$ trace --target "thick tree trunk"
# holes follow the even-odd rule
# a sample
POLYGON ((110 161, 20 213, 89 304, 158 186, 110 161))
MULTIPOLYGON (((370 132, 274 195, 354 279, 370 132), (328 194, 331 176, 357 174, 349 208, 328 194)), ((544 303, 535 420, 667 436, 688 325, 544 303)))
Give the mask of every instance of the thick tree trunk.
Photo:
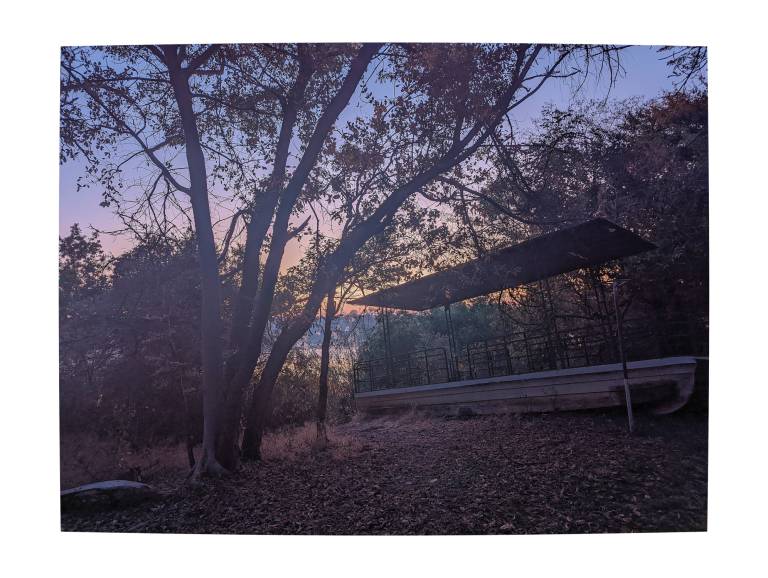
POLYGON ((328 381, 330 357, 330 349, 332 333, 332 323, 336 313, 336 305, 334 300, 335 294, 335 287, 327 293, 326 313, 324 323, 323 339, 321 346, 321 360, 319 380, 319 390, 317 414, 317 444, 324 448, 328 441, 326 429, 327 404, 328 394, 328 381))
POLYGON ((242 378, 236 381, 237 370, 244 360, 245 353, 243 349, 246 343, 254 300, 258 290, 258 281, 260 265, 259 256, 272 216, 274 209, 267 197, 263 203, 258 203, 254 209, 248 227, 243 269, 243 279, 234 307, 230 337, 230 347, 235 352, 227 359, 224 369, 224 377, 225 389, 222 402, 221 423, 217 446, 217 455, 222 465, 229 470, 238 469, 240 452, 239 441, 241 426, 242 400, 244 391, 250 381, 242 378))
MULTIPOLYGON (((416 176, 408 183, 394 191, 379 207, 373 214, 354 229, 349 234, 326 260, 324 265, 318 273, 309 298, 301 315, 289 323, 280 334, 273 346, 248 410, 241 455, 244 460, 261 460, 260 449, 262 434, 271 410, 269 403, 275 383, 292 347, 309 329, 326 294, 334 288, 342 272, 359 248, 372 237, 386 228, 399 207, 408 197, 442 172, 458 163, 460 158, 453 154, 443 159, 428 170, 416 176)), ((259 314, 258 304, 255 314, 259 314)))
POLYGON ((245 461, 261 459, 260 450, 262 435, 271 411, 270 401, 275 384, 292 347, 306 332, 312 324, 324 297, 335 285, 341 269, 333 265, 320 278, 308 300, 301 315, 289 322, 276 339, 261 375, 248 410, 246 427, 243 440, 242 457, 245 461))
MULTIPOLYGON (((542 47, 537 47, 526 57, 527 46, 521 49, 521 60, 516 67, 509 87, 499 99, 487 118, 479 121, 453 144, 437 162, 391 193, 371 215, 351 230, 328 259, 318 275, 302 315, 288 324, 278 337, 268 359, 249 408, 243 443, 242 458, 248 460, 259 460, 262 433, 271 409, 269 403, 276 380, 291 349, 311 325, 325 295, 335 284, 340 273, 361 246, 376 234, 385 229, 406 199, 433 179, 464 161, 484 143, 508 110, 513 97, 520 88, 542 47)), ((272 245, 265 269, 264 301, 256 305, 255 314, 260 323, 251 327, 259 332, 257 336, 251 335, 251 346, 255 347, 254 336, 260 340, 267 321, 272 298, 273 284, 266 277, 268 272, 278 272, 285 243, 277 233, 285 230, 297 195, 332 124, 351 96, 350 88, 354 89, 372 56, 379 49, 378 45, 364 45, 334 102, 327 107, 306 150, 315 150, 314 157, 305 153, 285 191, 276 217, 272 245)), ((538 91, 540 84, 524 98, 538 91)), ((251 359, 251 373, 257 360, 251 359)), ((555 67, 566 57, 562 54, 555 67)))
POLYGON ((270 400, 275 383, 292 347, 308 330, 315 318, 323 299, 335 286, 343 270, 360 247, 369 239, 386 228, 392 217, 404 200, 434 177, 451 166, 445 159, 427 171, 416 176, 407 184, 393 192, 372 215, 352 231, 326 260, 318 274, 310 296, 301 315, 289 323, 279 335, 272 349, 248 409, 241 456, 245 461, 260 460, 260 448, 263 430, 271 411, 270 400))
POLYGON ((263 431, 271 412, 270 401, 275 384, 290 351, 293 346, 306 332, 312 323, 314 316, 303 315, 287 326, 278 337, 274 344, 255 391, 248 411, 246 428, 244 433, 242 451, 242 459, 246 461, 257 461, 261 459, 260 449, 263 431))
POLYGON ((250 212, 251 217, 247 229, 241 286, 235 302, 229 345, 233 353, 227 360, 224 370, 225 387, 222 412, 222 421, 217 453, 222 464, 229 469, 236 469, 239 465, 240 448, 239 443, 243 396, 246 388, 250 382, 253 369, 247 370, 250 365, 247 359, 260 357, 260 339, 256 350, 248 351, 249 338, 254 304, 264 290, 259 288, 259 278, 261 267, 260 255, 274 214, 285 179, 289 149, 298 115, 298 110, 315 69, 312 55, 306 45, 298 45, 299 67, 295 82, 282 104, 283 115, 269 187, 257 202, 250 212))
MULTIPOLYGON (((270 315, 274 293, 286 244, 290 238, 288 226, 298 196, 316 161, 322 150, 322 146, 340 114, 347 105, 369 64, 383 44, 364 44, 354 59, 341 86, 320 117, 300 161, 286 186, 281 192, 272 231, 272 238, 262 277, 262 284, 255 302, 249 335, 242 360, 233 379, 236 383, 246 384, 250 381, 261 353, 261 343, 270 315)), ((251 449, 257 437, 260 445, 260 433, 256 436, 251 425, 256 422, 255 414, 262 413, 261 421, 265 418, 267 410, 256 412, 250 409, 242 454, 256 460, 258 452, 251 449)), ((262 385, 269 382, 262 376, 253 397, 251 408, 262 400, 265 394, 262 385)), ((307 329, 305 328, 289 345, 273 379, 277 378, 288 351, 307 329)), ((265 401, 268 402, 274 382, 268 386, 265 401)), ((319 307, 318 302, 314 307, 309 323, 319 307)), ((269 360, 276 355, 274 346, 269 360)), ((276 359, 283 353, 278 351, 276 359)))
POLYGON ((216 444, 218 432, 223 360, 221 341, 220 286, 217 255, 211 220, 208 195, 206 167, 193 107, 187 72, 182 69, 175 46, 164 46, 163 50, 180 115, 185 138, 185 149, 190 181, 190 193, 198 250, 201 286, 201 347, 203 394, 203 431, 202 454, 195 467, 195 475, 220 475, 225 471, 216 458, 216 444))

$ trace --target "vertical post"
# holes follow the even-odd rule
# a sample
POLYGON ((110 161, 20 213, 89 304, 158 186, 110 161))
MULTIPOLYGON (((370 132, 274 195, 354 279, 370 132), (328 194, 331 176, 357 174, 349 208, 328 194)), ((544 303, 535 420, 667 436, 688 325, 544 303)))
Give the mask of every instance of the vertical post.
POLYGON ((609 344, 611 351, 607 352, 601 347, 598 352, 600 362, 614 362, 618 353, 616 342, 614 338, 614 333, 610 331, 610 313, 604 291, 604 285, 596 270, 591 267, 589 270, 591 275, 590 279, 600 320, 600 328, 603 335, 603 342, 609 344))
POLYGON ((385 360, 387 377, 390 387, 394 387, 394 383, 392 367, 392 356, 390 335, 389 316, 389 312, 388 308, 384 308, 384 337, 385 345, 385 360))
POLYGON ((429 360, 427 350, 425 350, 424 353, 425 364, 426 382, 428 384, 432 383, 431 382, 429 370, 429 360))
POLYGON ((510 346, 507 339, 507 335, 503 335, 503 342, 505 358, 506 365, 507 371, 507 375, 512 375, 512 363, 509 348, 510 346))
POLYGON ((557 355, 552 340, 551 320, 543 282, 539 280, 538 285, 544 325, 546 333, 545 354, 550 369, 557 369, 557 355))
POLYGON ((590 365, 590 361, 588 343, 588 339, 589 331, 588 329, 583 332, 582 338, 582 345, 585 361, 585 365, 588 366, 590 365))
POLYGON ((369 360, 368 365, 369 390, 370 391, 374 391, 375 387, 375 379, 373 371, 373 364, 372 360, 369 360))
POLYGON ((548 315, 549 321, 549 325, 554 329, 555 347, 555 353, 563 366, 569 367, 567 344, 563 344, 559 331, 557 321, 557 314, 556 312, 549 279, 545 279, 544 283, 546 290, 547 299, 549 307, 548 315))
POLYGON ((494 367, 493 358, 489 349, 488 344, 488 340, 484 340, 484 345, 486 356, 486 361, 488 366, 488 370, 489 376, 494 376, 494 367))
POLYGON ((622 321, 618 305, 618 288, 624 281, 615 280, 612 286, 613 297, 616 320, 616 326, 618 346, 622 365, 624 387, 629 428, 631 434, 634 430, 634 420, 630 389, 628 372, 626 358, 623 345, 622 326, 622 321))
POLYGON ((444 307, 444 311, 449 341, 450 359, 450 367, 448 368, 449 374, 449 382, 454 375, 458 378, 458 367, 456 353, 456 345, 451 313, 450 304, 446 304, 444 307))
POLYGON ((529 372, 533 370, 533 366, 531 354, 528 340, 526 332, 522 332, 525 349, 527 362, 529 372))
POLYGON ((467 353, 467 363, 469 378, 472 379, 476 376, 475 375, 474 370, 472 362, 472 356, 471 352, 470 345, 467 345, 466 349, 467 353))

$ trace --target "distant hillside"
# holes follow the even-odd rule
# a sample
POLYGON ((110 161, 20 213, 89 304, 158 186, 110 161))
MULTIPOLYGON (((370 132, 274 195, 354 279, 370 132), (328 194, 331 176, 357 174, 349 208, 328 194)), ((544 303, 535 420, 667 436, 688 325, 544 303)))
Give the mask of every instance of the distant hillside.
MULTIPOLYGON (((355 330, 361 337, 371 332, 376 325, 376 315, 369 313, 364 313, 363 315, 349 314, 337 317, 332 323, 332 331, 334 335, 343 339, 348 336, 355 330)), ((303 341, 307 347, 320 347, 322 342, 323 336, 324 317, 319 317, 312 325, 305 336, 303 341)))

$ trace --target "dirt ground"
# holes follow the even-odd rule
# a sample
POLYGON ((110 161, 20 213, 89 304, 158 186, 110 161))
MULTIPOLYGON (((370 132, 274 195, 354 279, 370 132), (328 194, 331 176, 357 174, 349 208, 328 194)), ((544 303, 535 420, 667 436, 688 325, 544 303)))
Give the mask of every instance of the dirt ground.
POLYGON ((230 477, 195 486, 184 483, 184 472, 151 481, 165 493, 163 499, 127 509, 62 514, 62 527, 64 531, 290 534, 498 534, 678 531, 704 531, 707 525, 707 414, 686 412, 660 418, 639 414, 637 433, 628 434, 623 413, 611 411, 450 419, 429 419, 412 415, 356 421, 333 428, 329 450, 312 451, 313 427, 272 435, 265 440, 265 462, 247 466, 230 477))

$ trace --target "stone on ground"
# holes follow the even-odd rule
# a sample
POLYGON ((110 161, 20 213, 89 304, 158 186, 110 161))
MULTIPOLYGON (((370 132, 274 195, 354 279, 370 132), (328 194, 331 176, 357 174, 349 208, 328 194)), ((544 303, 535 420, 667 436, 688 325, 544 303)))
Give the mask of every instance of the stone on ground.
POLYGON ((61 507, 66 510, 96 508, 113 508, 131 506, 149 500, 159 498, 159 493, 152 486, 142 483, 125 480, 111 480, 88 484, 65 490, 61 492, 61 507))

